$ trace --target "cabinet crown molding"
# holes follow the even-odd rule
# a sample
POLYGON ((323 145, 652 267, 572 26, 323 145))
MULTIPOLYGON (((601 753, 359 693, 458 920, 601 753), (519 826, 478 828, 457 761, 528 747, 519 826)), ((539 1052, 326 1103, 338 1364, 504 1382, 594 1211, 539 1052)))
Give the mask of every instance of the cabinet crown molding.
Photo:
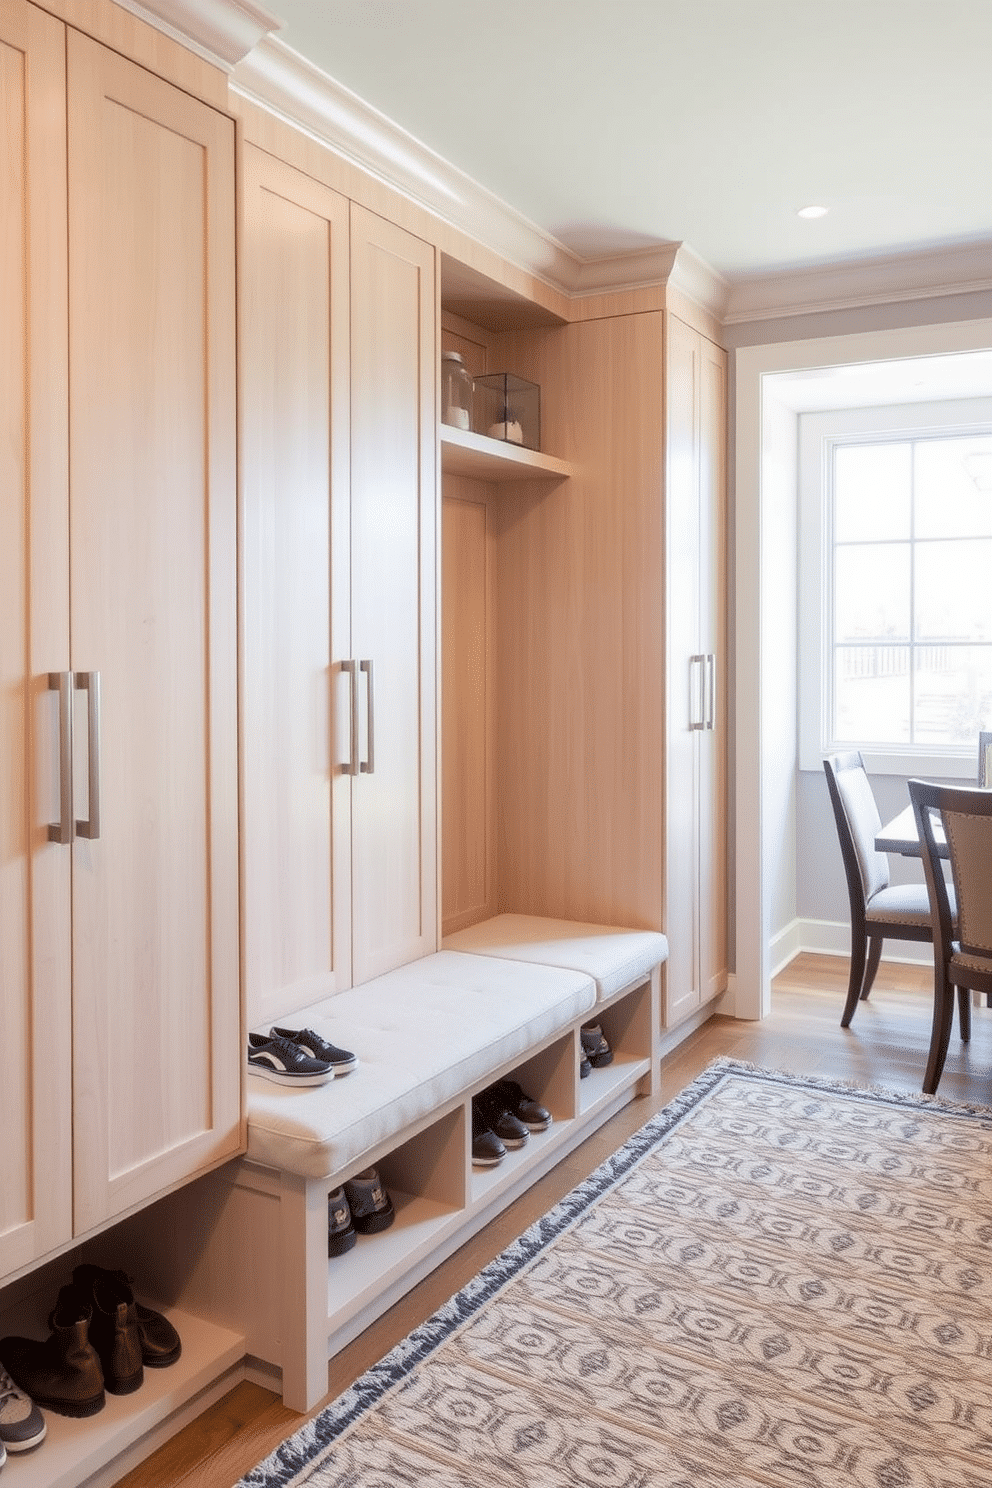
POLYGON ((513 265, 571 299, 672 283, 717 317, 725 303, 729 286, 697 254, 681 242, 662 242, 631 253, 584 260, 343 85, 335 81, 275 37, 267 36, 232 70, 231 87, 242 96, 311 135, 372 176, 395 189, 513 265))
POLYGON ((683 242, 665 241, 622 254, 594 259, 582 258, 273 35, 282 21, 253 0, 116 0, 122 6, 229 72, 234 91, 298 128, 514 266, 572 300, 614 292, 670 285, 725 326, 949 296, 983 294, 992 290, 988 240, 919 252, 777 271, 728 281, 683 242))
POLYGON ((978 242, 780 272, 741 279, 731 287, 722 320, 726 325, 941 297, 954 294, 977 294, 992 291, 992 244, 988 239, 978 242))
POLYGON ((282 20, 252 0, 116 0, 121 7, 188 47, 213 64, 228 70, 250 53, 260 40, 282 26, 282 20))

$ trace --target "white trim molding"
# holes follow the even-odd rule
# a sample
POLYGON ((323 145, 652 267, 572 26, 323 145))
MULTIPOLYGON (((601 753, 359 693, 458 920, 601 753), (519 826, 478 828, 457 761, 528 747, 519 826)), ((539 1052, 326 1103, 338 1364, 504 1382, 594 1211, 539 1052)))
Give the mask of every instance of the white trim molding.
POLYGON ((233 90, 291 123, 514 265, 569 298, 671 284, 723 325, 729 325, 992 290, 992 242, 985 240, 919 252, 765 274, 730 282, 715 271, 685 243, 667 240, 620 255, 583 259, 272 35, 283 23, 254 0, 117 0, 118 4, 229 72, 233 90))
POLYGON ((723 318, 725 325, 941 297, 951 295, 992 291, 992 242, 985 240, 961 245, 782 272, 738 280, 731 285, 723 318))
POLYGON ((305 131, 360 168, 558 292, 572 298, 667 284, 671 280, 686 296, 719 318, 727 301, 728 284, 685 244, 665 241, 631 253, 584 260, 350 90, 321 71, 274 36, 266 36, 232 70, 231 86, 239 95, 305 131))
POLYGON ((228 70, 250 53, 260 40, 282 26, 282 20, 251 0, 115 0, 122 7, 215 65, 228 70))

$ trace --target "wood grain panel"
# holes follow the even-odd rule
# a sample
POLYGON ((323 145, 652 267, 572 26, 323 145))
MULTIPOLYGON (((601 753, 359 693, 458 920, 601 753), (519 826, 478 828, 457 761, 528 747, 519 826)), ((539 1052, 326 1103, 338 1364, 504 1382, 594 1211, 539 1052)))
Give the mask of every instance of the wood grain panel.
POLYGON ((245 147, 244 227, 240 262, 242 278, 241 355, 244 619, 242 731, 245 978, 248 1023, 260 1026, 350 984, 350 776, 346 773, 349 697, 338 663, 350 656, 349 461, 349 205, 345 198, 249 145, 245 147))
POLYGON ((460 281, 467 275, 486 291, 481 297, 472 296, 472 318, 480 324, 548 324, 569 318, 569 298, 538 277, 507 262, 493 250, 453 226, 326 145, 234 91, 229 99, 232 112, 243 121, 245 138, 347 196, 360 207, 378 215, 429 244, 458 264, 460 281))
POLYGON ((493 554, 486 501, 495 495, 485 483, 447 475, 444 481, 442 558, 442 930, 445 935, 495 914, 496 855, 493 784, 494 729, 492 636, 493 622, 493 554))
POLYGON ((75 669, 102 671, 102 835, 74 848, 75 1221, 85 1230, 238 1149, 241 1140, 237 834, 236 529, 234 366, 234 167, 232 122, 72 31, 67 55, 69 92, 72 655, 75 669))
POLYGON ((703 663, 692 660, 703 651, 700 623, 700 578, 701 546, 698 448, 700 435, 699 376, 700 337, 673 317, 667 324, 666 369, 667 448, 666 503, 669 550, 666 596, 667 646, 667 776, 665 918, 669 936, 669 959, 666 969, 666 1021, 677 1022, 700 1004, 700 873, 698 824, 702 786, 699 774, 699 732, 692 726, 702 710, 703 663))
POLYGON ((666 1023, 676 1023, 725 989, 727 972, 727 851, 726 846, 727 736, 725 500, 726 486, 726 355, 677 318, 669 315, 666 328, 667 416, 667 517, 670 546, 668 568, 668 683, 666 883, 665 914, 670 953, 666 971, 666 1023), (692 727, 703 718, 702 665, 692 657, 715 656, 717 713, 713 729, 692 727))
POLYGON ((352 897, 354 982, 363 981, 435 949, 437 937, 437 554, 439 539, 437 476, 437 336, 434 250, 424 242, 353 204, 351 242, 352 336, 352 652, 373 665, 362 677, 362 760, 367 766, 372 728, 367 705, 371 700, 374 720, 374 770, 360 772, 353 787, 352 897))
POLYGON ((701 796, 700 823, 702 940, 700 954, 700 983, 704 1002, 721 993, 727 986, 729 954, 728 899, 728 840, 729 660, 727 641, 727 355, 719 347, 702 337, 700 359, 700 500, 703 552, 701 622, 703 650, 715 655, 717 672, 715 727, 701 738, 701 774, 704 786, 701 796))
POLYGON ((662 895, 659 831, 663 816, 663 531, 662 316, 653 313, 574 325, 553 332, 501 337, 502 364, 542 386, 542 445, 574 465, 573 479, 550 488, 510 493, 495 513, 498 606, 497 773, 500 909, 661 929, 662 895))
POLYGON ((0 1150, 0 1278, 12 1273, 71 1236, 71 1149, 64 1136, 71 1126, 70 848, 48 841, 47 822, 59 819, 58 717, 46 674, 68 669, 67 297, 65 170, 64 27, 23 0, 5 0, 0 7, 0 370, 0 869, 0 984, 4 1019, 3 1140, 0 1150))
POLYGON ((153 73, 216 108, 226 109, 228 95, 228 79, 225 71, 209 62, 113 0, 45 0, 45 8, 74 28, 146 68, 153 73))

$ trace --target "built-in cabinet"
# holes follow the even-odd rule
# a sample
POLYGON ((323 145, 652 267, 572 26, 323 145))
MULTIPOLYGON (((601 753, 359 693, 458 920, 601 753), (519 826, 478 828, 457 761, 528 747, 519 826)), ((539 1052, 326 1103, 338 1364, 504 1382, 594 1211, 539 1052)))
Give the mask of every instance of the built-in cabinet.
POLYGON ((30 5, 4 0, 0 15, 4 118, 0 251, 4 330, 0 357, 3 730, 0 974, 5 1021, 4 1134, 0 1204, 0 1275, 8 1276, 237 1152, 242 1147, 237 794, 234 213, 233 122, 30 5))
MULTIPOLYGON (((323 149, 245 105, 237 169, 233 118, 29 3, 0 0, 0 687, 0 964, 5 1040, 0 1240, 3 1322, 38 1305, 70 1253, 112 1235, 151 1248, 149 1200, 171 1193, 243 1149, 243 1032, 437 949, 438 935, 507 911, 665 931, 671 946, 662 1016, 669 1027, 702 1010, 726 985, 725 362, 721 351, 650 292, 550 311, 462 264, 442 336, 477 371, 512 371, 541 385, 541 454, 436 424, 445 245, 476 250, 323 149)), ((208 1323, 210 1307, 183 1319, 184 1360, 124 1424, 106 1419, 61 1442, 63 1483, 75 1482, 240 1365, 244 1339, 208 1323)), ((466 1161, 470 1107, 461 1101, 414 1154, 381 1152, 389 1179, 456 1212, 439 1225, 453 1246, 461 1212, 489 1213, 491 1194, 466 1161)), ((574 1032, 525 1070, 561 1120, 545 1151, 606 1111, 575 1089, 574 1032)), ((655 1018, 643 991, 604 1012, 627 1076, 608 1096, 621 1101, 650 1071, 655 1018)), ((335 1320, 349 1332, 380 1307, 376 1261, 335 1320)), ((396 1261, 394 1290, 412 1273, 410 1256, 396 1261)))
POLYGON ((602 313, 572 324, 499 331, 447 314, 444 341, 477 370, 512 370, 542 387, 542 441, 561 467, 521 472, 504 458, 502 471, 468 463, 455 430, 446 432, 443 493, 444 539, 444 822, 443 925, 448 932, 498 912, 527 913, 664 931, 670 940, 663 1019, 672 1028, 721 994, 727 982, 725 575, 725 356, 716 345, 670 312, 602 313))
POLYGON ((726 462, 726 355, 718 346, 671 314, 666 324, 666 518, 665 611, 666 743, 665 922, 669 932, 667 1020, 677 1023, 711 1001, 727 987, 727 869, 726 462))
POLYGON ((241 331, 244 527, 244 814, 246 975, 249 1022, 259 1024, 436 949, 436 580, 435 273, 434 248, 250 143, 245 146, 241 331))

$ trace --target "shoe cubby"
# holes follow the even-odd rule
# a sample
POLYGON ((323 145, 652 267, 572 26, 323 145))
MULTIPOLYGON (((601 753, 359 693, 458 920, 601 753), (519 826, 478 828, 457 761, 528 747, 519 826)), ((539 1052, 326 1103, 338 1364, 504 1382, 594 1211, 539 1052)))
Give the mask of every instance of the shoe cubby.
POLYGON ((529 1058, 505 1077, 515 1080, 528 1095, 542 1104, 551 1112, 553 1119, 552 1132, 555 1126, 574 1118, 576 1113, 575 1071, 576 1063, 573 1031, 529 1058))
POLYGON ((555 1152, 574 1123, 576 1111, 574 1047, 573 1035, 568 1033, 504 1074, 502 1078, 516 1082, 527 1095, 547 1108, 552 1116, 552 1125, 545 1132, 531 1132, 521 1148, 508 1148, 505 1157, 493 1168, 470 1167, 470 1192, 474 1204, 486 1203, 509 1186, 520 1187, 522 1178, 537 1166, 548 1167, 548 1155, 555 1152))
POLYGON ((246 1376, 282 1392, 287 1407, 309 1411, 334 1385, 332 1361, 338 1352, 639 1093, 656 1091, 660 1073, 651 1051, 659 1033, 660 976, 657 968, 501 1067, 432 1114, 367 1147, 360 1157, 333 1174, 310 1178, 247 1159, 223 1167, 143 1217, 141 1243, 157 1248, 157 1295, 243 1333, 246 1376), (499 1079, 511 1079, 552 1113, 552 1123, 489 1170, 472 1167, 472 1098, 499 1079), (374 1167, 395 1208, 394 1224, 375 1234, 358 1234, 354 1247, 340 1255, 327 1255, 328 1194, 368 1167, 374 1167), (614 1052, 613 1062, 580 1081, 578 1062, 581 1022, 598 1020, 614 1052))
MULTIPOLYGON (((354 1247, 342 1255, 327 1258, 327 1310, 329 1334, 347 1328, 426 1260, 430 1260, 439 1244, 459 1226, 467 1201, 465 1163, 466 1129, 465 1110, 461 1104, 422 1131, 358 1169, 374 1166, 394 1206, 394 1223, 376 1234, 358 1234, 354 1247)), ((339 1185, 335 1183, 326 1189, 328 1194, 339 1185)))
POLYGON ((121 1264, 133 1276, 136 1300, 163 1313, 177 1330, 183 1343, 180 1358, 167 1368, 145 1368, 140 1387, 128 1396, 107 1393, 104 1407, 90 1417, 72 1418, 43 1407, 47 1430, 43 1442, 28 1452, 8 1454, 3 1480, 14 1488, 99 1488, 108 1487, 244 1377, 245 1335, 182 1308, 163 1305, 142 1284, 141 1270, 125 1264, 116 1231, 110 1231, 99 1245, 67 1253, 0 1291, 0 1338, 13 1335, 45 1341, 50 1334, 48 1319, 61 1286, 71 1280, 73 1267, 86 1260, 115 1269, 121 1264))
MULTIPOLYGON (((631 1088, 646 1090, 650 1085, 653 1065, 653 1043, 656 1026, 653 983, 649 980, 598 1005, 594 1013, 584 1021, 598 1023, 613 1054, 612 1063, 591 1070, 588 1076, 579 1080, 579 1111, 584 1114, 592 1112, 604 1103, 611 1102, 617 1094, 631 1088)), ((581 1039, 577 1031, 576 1062, 580 1059, 581 1039)))

